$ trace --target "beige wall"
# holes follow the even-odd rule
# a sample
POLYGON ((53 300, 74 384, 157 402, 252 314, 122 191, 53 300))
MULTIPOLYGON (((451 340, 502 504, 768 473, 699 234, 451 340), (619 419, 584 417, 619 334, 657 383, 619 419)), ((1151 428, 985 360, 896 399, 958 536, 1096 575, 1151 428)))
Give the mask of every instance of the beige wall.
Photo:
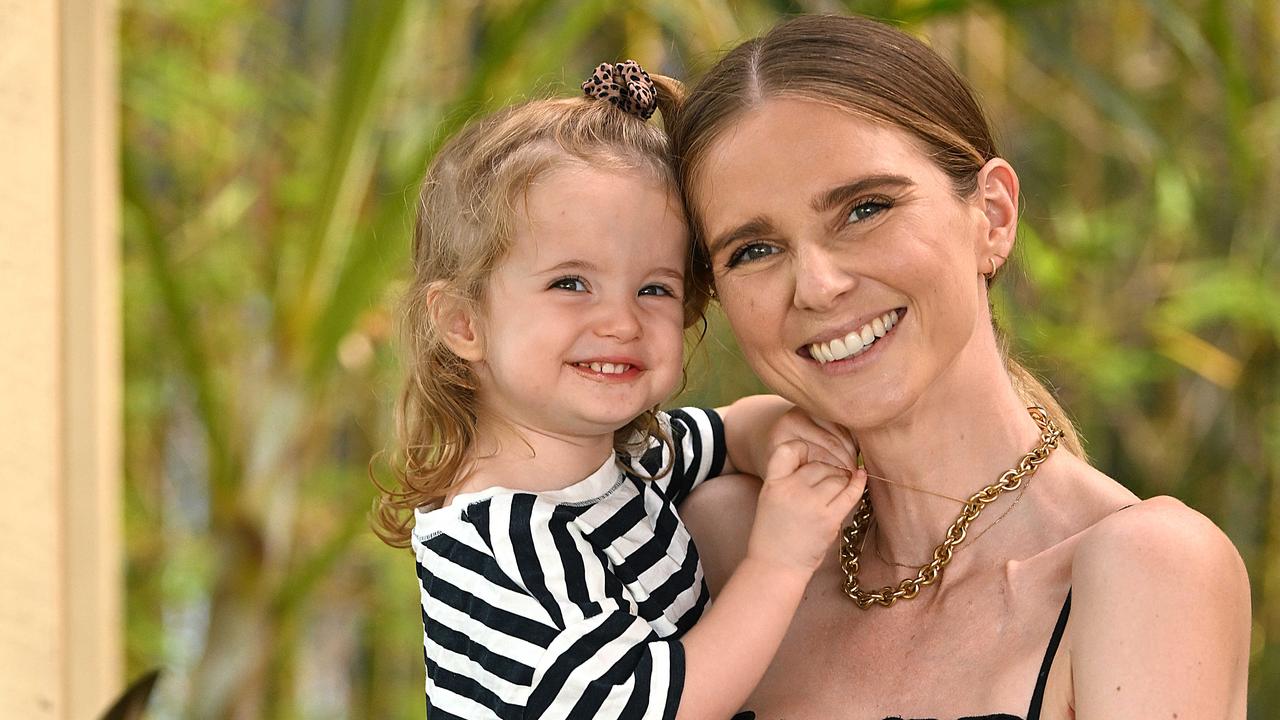
POLYGON ((0 718, 94 718, 118 692, 122 681, 122 547, 120 535, 120 307, 117 227, 115 14, 113 3, 90 0, 0 0, 0 319, 0 539, 0 718))

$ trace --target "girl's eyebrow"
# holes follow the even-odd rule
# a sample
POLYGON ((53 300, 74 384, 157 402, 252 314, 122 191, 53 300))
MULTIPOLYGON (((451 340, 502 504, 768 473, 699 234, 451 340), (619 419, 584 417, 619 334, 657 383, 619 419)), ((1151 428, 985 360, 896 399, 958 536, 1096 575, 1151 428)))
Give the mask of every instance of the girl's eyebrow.
POLYGON ((537 274, 547 274, 568 271, 584 271, 588 272, 597 271, 598 267, 594 264, 584 260, 573 259, 560 262, 560 263, 537 272, 537 274))
POLYGON ((831 189, 814 198, 810 206, 817 212, 824 213, 843 205, 857 196, 875 188, 882 188, 887 186, 897 188, 907 188, 915 186, 915 182, 906 176, 893 174, 875 174, 845 183, 831 189))
POLYGON ((679 281, 684 281, 684 273, 677 269, 663 266, 655 269, 653 274, 657 276, 667 277, 679 281))
MULTIPOLYGON (((582 272, 591 273, 599 271, 599 266, 584 260, 574 259, 564 261, 542 270, 537 271, 537 275, 542 275, 566 272, 582 272)), ((679 269, 667 266, 660 266, 653 270, 653 275, 668 277, 680 281, 684 280, 684 273, 679 269)))

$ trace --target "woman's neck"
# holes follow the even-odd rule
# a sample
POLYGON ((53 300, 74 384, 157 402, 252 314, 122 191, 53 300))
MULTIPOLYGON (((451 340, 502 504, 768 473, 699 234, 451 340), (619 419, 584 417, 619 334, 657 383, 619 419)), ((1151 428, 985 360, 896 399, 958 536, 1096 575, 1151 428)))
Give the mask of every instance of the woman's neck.
MULTIPOLYGON (((987 361, 966 368, 960 358, 908 411, 882 427, 861 429, 856 432, 870 475, 869 486, 875 521, 874 537, 867 539, 886 559, 911 564, 927 561, 961 511, 960 502, 996 480, 1039 442, 1040 431, 1000 365, 987 361)), ((1001 498, 969 528, 970 537, 992 523, 1013 498, 1001 498)))

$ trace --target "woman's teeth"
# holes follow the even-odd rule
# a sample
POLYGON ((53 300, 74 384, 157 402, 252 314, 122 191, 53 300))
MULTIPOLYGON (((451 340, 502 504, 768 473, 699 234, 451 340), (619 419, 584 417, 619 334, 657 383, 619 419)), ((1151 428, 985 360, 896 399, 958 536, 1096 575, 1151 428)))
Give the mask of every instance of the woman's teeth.
POLYGON ((627 364, 601 363, 597 362, 580 362, 575 364, 577 367, 588 368, 597 373, 610 374, 621 374, 629 370, 632 366, 627 364))
POLYGON ((892 310, 851 332, 843 338, 837 338, 825 343, 815 343, 808 346, 809 351, 813 358, 824 364, 858 355, 868 348, 892 329, 899 320, 898 310, 892 310))

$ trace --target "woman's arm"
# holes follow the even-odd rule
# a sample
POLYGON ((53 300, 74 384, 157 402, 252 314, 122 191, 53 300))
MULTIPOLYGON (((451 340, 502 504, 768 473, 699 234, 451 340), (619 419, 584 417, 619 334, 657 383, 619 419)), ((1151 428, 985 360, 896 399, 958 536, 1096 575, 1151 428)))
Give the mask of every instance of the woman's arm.
POLYGON ((730 576, 744 558, 761 488, 761 481, 753 476, 737 474, 718 477, 716 481, 699 486, 680 507, 679 512, 695 542, 709 588, 713 596, 718 596, 730 576))
POLYGON ((1119 717, 1244 719, 1250 632, 1250 602, 1248 581, 1241 558, 1225 535, 1206 518, 1171 498, 1155 498, 1107 518, 1087 533, 1076 552, 1072 568, 1073 608, 1070 646, 1076 717, 1082 720, 1119 717))

